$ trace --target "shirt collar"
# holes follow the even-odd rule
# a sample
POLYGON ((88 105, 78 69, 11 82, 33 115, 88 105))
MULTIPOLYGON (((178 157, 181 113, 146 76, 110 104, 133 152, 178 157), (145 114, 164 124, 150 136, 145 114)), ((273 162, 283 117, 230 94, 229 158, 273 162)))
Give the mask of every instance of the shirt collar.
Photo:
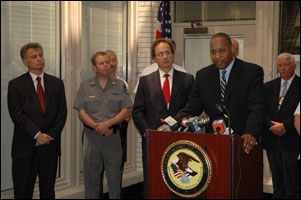
MULTIPOLYGON (((289 87, 293 80, 296 74, 294 74, 290 79, 285 82, 289 82, 287 84, 287 89, 289 87)), ((285 80, 281 78, 281 87, 282 85, 285 81, 285 80)))
POLYGON ((42 81, 44 77, 44 71, 42 74, 38 75, 34 74, 30 72, 29 73, 33 81, 36 81, 36 78, 39 76, 41 79, 42 81))
MULTIPOLYGON (((163 78, 166 73, 162 70, 159 68, 160 79, 161 78, 163 78)), ((174 69, 173 67, 167 74, 169 74, 169 77, 173 78, 171 77, 173 77, 174 69)))

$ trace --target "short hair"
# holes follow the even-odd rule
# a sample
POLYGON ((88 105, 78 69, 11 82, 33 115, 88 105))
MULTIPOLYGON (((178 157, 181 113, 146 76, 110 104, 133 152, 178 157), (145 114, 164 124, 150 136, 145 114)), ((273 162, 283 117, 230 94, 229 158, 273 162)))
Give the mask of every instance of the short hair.
POLYGON ((27 59, 27 55, 26 54, 28 49, 32 48, 35 49, 41 49, 43 53, 43 49, 42 46, 38 43, 28 43, 26 44, 22 47, 20 51, 20 55, 22 60, 27 59))
POLYGON ((285 52, 283 53, 282 53, 277 57, 277 61, 279 58, 290 58, 290 61, 292 65, 296 64, 294 56, 292 54, 285 52))
POLYGON ((222 37, 226 39, 226 42, 230 45, 228 46, 232 46, 232 43, 231 38, 225 33, 221 32, 219 33, 218 33, 212 36, 210 41, 215 38, 217 38, 222 37))
POLYGON ((175 53, 174 46, 170 40, 171 39, 168 39, 160 38, 156 40, 152 43, 151 52, 152 55, 151 55, 153 59, 156 55, 155 54, 155 49, 157 45, 163 42, 167 43, 169 45, 173 55, 175 53))
POLYGON ((106 52, 105 53, 110 56, 113 55, 117 58, 117 57, 116 53, 112 50, 106 50, 106 52))
POLYGON ((91 58, 91 62, 93 66, 94 65, 95 67, 96 63, 96 58, 101 55, 102 56, 108 56, 109 60, 110 58, 110 57, 107 53, 100 51, 95 53, 94 53, 91 58))

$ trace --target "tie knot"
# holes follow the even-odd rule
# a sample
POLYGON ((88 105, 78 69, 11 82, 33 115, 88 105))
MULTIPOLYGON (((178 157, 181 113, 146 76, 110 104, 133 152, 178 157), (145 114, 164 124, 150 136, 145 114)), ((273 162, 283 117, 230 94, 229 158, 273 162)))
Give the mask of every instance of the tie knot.
POLYGON ((166 79, 169 77, 169 74, 166 74, 164 75, 166 79))
POLYGON ((40 82, 41 78, 39 76, 35 79, 39 82, 40 82))
POLYGON ((284 83, 283 81, 283 86, 286 87, 287 87, 288 82, 286 80, 284 83))
POLYGON ((225 69, 224 71, 223 69, 222 74, 225 75, 227 71, 225 69))

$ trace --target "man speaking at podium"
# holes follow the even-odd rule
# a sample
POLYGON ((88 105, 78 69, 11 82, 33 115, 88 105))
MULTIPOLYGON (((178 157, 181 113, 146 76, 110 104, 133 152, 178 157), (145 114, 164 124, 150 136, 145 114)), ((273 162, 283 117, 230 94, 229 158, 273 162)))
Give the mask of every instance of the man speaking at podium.
POLYGON ((225 105, 231 117, 231 127, 235 133, 239 134, 244 140, 245 153, 249 153, 258 140, 263 128, 264 97, 263 70, 260 66, 242 61, 234 56, 231 50, 231 45, 232 45, 230 37, 224 33, 217 33, 210 39, 210 54, 213 64, 206 67, 198 71, 196 75, 196 79, 188 102, 185 107, 177 114, 176 118, 179 119, 188 115, 197 116, 204 110, 210 117, 211 122, 219 118, 219 114, 216 109, 216 105, 220 104, 225 105))
POLYGON ((195 78, 190 74, 178 71, 173 68, 173 64, 175 53, 174 47, 170 41, 165 39, 158 39, 153 42, 151 51, 153 60, 158 64, 159 69, 151 74, 141 77, 140 80, 135 98, 133 110, 133 120, 142 136, 143 161, 144 171, 144 179, 146 170, 145 162, 146 156, 146 145, 145 147, 146 132, 149 128, 155 130, 162 125, 161 119, 171 116, 174 117, 180 109, 184 107, 187 101, 195 78))

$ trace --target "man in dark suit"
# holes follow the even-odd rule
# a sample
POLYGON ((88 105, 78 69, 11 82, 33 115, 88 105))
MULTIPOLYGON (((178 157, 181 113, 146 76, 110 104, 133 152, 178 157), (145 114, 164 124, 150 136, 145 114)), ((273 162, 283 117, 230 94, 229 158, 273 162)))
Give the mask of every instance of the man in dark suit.
POLYGON ((152 56, 154 60, 159 66, 158 70, 148 75, 141 77, 134 103, 133 114, 133 118, 134 122, 142 136, 143 161, 144 169, 144 177, 146 177, 146 165, 145 167, 146 151, 145 141, 146 137, 146 130, 151 129, 155 130, 163 124, 161 120, 169 116, 174 117, 179 110, 185 106, 193 84, 194 78, 192 75, 178 71, 173 68, 173 63, 175 54, 174 47, 170 41, 165 39, 158 39, 152 43, 152 56))
POLYGON ((14 188, 14 194, 15 198, 32 198, 35 181, 37 174, 39 177, 40 199, 55 199, 54 189, 57 167, 58 156, 61 154, 60 143, 61 132, 64 126, 66 120, 67 112, 64 86, 62 80, 43 72, 44 64, 43 50, 40 44, 36 43, 30 43, 23 46, 20 52, 23 64, 28 67, 28 72, 10 81, 8 88, 8 107, 10 115, 14 124, 14 131, 12 147, 12 172, 14 188))
POLYGON ((263 145, 266 149, 269 162, 272 174, 273 186, 274 191, 273 198, 279 199, 283 198, 288 199, 300 199, 300 161, 298 161, 298 156, 300 152, 300 138, 294 126, 294 113, 300 100, 300 78, 295 73, 296 66, 294 58, 290 53, 281 53, 277 59, 277 66, 280 77, 268 82, 265 84, 266 106, 266 128, 263 137, 263 145))
POLYGON ((221 104, 225 105, 229 112, 231 121, 231 129, 242 137, 244 141, 245 152, 248 153, 254 146, 258 140, 259 136, 262 131, 263 125, 263 114, 264 110, 263 105, 264 99, 263 70, 260 66, 250 63, 245 62, 239 59, 234 57, 231 48, 231 39, 226 33, 217 33, 210 39, 210 54, 213 64, 206 67, 200 70, 196 73, 196 78, 189 101, 184 108, 180 111, 176 117, 178 119, 188 115, 198 116, 204 110, 210 117, 211 123, 215 120, 221 117, 215 107, 217 104, 221 104))

